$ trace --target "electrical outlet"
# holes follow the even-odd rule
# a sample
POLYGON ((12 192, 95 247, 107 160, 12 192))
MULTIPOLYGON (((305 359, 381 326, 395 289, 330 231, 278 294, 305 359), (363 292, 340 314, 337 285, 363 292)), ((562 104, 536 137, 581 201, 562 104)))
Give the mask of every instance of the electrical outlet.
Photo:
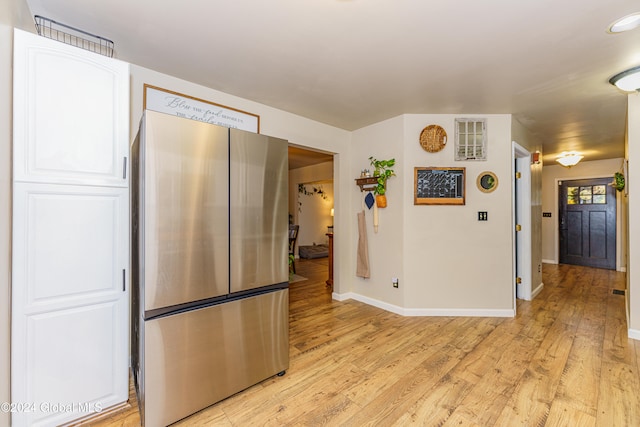
POLYGON ((392 280, 392 284, 394 288, 398 288, 399 286, 399 282, 397 277, 393 277, 392 280))

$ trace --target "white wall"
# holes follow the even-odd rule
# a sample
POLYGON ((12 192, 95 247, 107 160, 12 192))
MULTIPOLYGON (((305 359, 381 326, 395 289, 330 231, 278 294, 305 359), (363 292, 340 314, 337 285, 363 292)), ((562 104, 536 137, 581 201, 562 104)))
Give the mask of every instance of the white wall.
POLYGON ((627 201, 628 205, 628 249, 627 280, 628 284, 627 297, 629 308, 629 336, 640 341, 640 219, 640 199, 636 193, 640 194, 640 176, 636 162, 640 162, 640 93, 635 93, 628 96, 628 123, 626 149, 630 167, 627 182, 629 192, 627 201))
MULTIPOLYGON (((544 262, 557 264, 559 260, 558 207, 558 181, 591 178, 610 178, 613 182, 613 174, 618 171, 622 172, 622 158, 581 162, 575 166, 568 168, 558 165, 543 166, 543 200, 542 207, 544 212, 551 212, 552 218, 542 218, 542 255, 544 262)), ((617 229, 616 238, 617 242, 616 251, 616 264, 618 270, 626 270, 626 232, 624 210, 622 205, 623 193, 616 192, 617 204, 616 208, 617 213, 616 218, 617 229)))
POLYGON ((353 226, 350 236, 350 252, 356 255, 358 240, 357 213, 362 211, 363 198, 366 193, 361 193, 354 180, 359 177, 362 169, 374 170, 368 159, 372 157, 381 160, 396 159, 394 169, 397 176, 389 178, 386 185, 387 207, 378 210, 379 226, 377 234, 373 228, 373 209, 365 209, 365 216, 371 277, 366 280, 355 276, 355 265, 349 272, 352 286, 349 290, 355 297, 393 311, 405 306, 405 294, 409 288, 405 284, 403 250, 405 231, 403 216, 405 208, 404 193, 405 182, 404 173, 406 169, 404 157, 404 116, 399 116, 358 130, 353 133, 353 153, 350 168, 350 176, 345 189, 351 196, 351 210, 345 214, 353 226), (392 288, 391 277, 399 277, 399 288, 392 288))
MULTIPOLYGON (((454 131, 454 119, 462 115, 404 115, 355 131, 353 138, 353 163, 351 168, 354 179, 366 167, 370 156, 380 159, 396 158, 396 176, 388 182, 387 195, 389 206, 379 211, 379 233, 373 232, 371 211, 366 212, 371 272, 371 279, 354 278, 352 291, 358 298, 404 314, 464 314, 511 315, 514 309, 514 290, 512 261, 511 156, 511 131, 512 121, 510 115, 470 115, 488 119, 488 160, 481 162, 457 162, 453 161, 454 131), (466 168, 466 206, 436 206, 414 205, 414 167, 453 166, 466 168), (446 130, 449 142, 441 152, 433 153, 425 152, 418 143, 421 129, 430 124, 438 124, 446 130), (498 176, 499 186, 492 194, 481 193, 476 186, 476 178, 482 171, 492 171, 498 176), (489 219, 486 223, 477 221, 477 211, 487 211, 489 219), (391 277, 399 277, 399 289, 391 287, 391 277)), ((361 194, 356 186, 352 190, 352 218, 360 209, 361 194)), ((355 251, 358 230, 353 231, 351 250, 355 251)))
MULTIPOLYGON (((10 402, 10 320, 11 294, 10 290, 11 278, 11 215, 12 204, 11 200, 12 128, 12 77, 13 27, 19 28, 33 32, 34 28, 27 5, 24 0, 3 0, 0 4, 0 237, 0 303, 0 402, 10 402)), ((10 426, 10 414, 4 411, 0 411, 0 426, 10 426)))
POLYGON ((498 315, 505 315, 514 309, 514 275, 512 267, 511 184, 512 165, 511 154, 511 115, 412 115, 407 118, 404 141, 406 165, 404 172, 405 185, 404 202, 406 207, 404 252, 408 307, 452 310, 462 315, 466 310, 498 315), (421 166, 446 166, 466 168, 466 198, 464 206, 435 206, 413 205, 413 168, 421 166), (487 118, 488 151, 486 161, 454 162, 454 118, 463 116, 487 118), (422 129, 429 124, 438 124, 446 130, 449 142, 441 152, 427 153, 417 142, 422 129), (490 171, 497 174, 499 184, 493 193, 484 193, 477 189, 476 182, 477 176, 484 171, 490 171), (478 211, 488 211, 488 221, 482 223, 476 219, 478 211))

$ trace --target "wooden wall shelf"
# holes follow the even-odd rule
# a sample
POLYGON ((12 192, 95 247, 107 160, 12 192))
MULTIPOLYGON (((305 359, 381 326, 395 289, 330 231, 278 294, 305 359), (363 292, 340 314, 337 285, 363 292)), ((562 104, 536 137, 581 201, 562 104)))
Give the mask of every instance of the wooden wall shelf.
POLYGON ((361 192, 368 191, 373 191, 378 184, 377 178, 375 177, 366 177, 364 178, 359 178, 355 179, 356 183, 360 188, 361 192))

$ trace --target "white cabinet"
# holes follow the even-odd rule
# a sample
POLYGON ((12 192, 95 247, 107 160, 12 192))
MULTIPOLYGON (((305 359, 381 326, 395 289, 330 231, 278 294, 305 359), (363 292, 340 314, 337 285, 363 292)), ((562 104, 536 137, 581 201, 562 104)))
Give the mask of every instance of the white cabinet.
POLYGON ((16 31, 14 57, 14 140, 19 142, 14 145, 14 179, 18 181, 67 183, 85 185, 106 185, 127 186, 124 172, 128 155, 128 125, 129 87, 128 64, 28 33, 16 31))
POLYGON ((14 40, 14 165, 13 206, 11 384, 12 401, 25 406, 25 410, 12 413, 12 426, 42 426, 57 425, 83 417, 126 401, 128 397, 129 243, 128 134, 128 65, 124 63, 31 34, 16 30, 14 40))

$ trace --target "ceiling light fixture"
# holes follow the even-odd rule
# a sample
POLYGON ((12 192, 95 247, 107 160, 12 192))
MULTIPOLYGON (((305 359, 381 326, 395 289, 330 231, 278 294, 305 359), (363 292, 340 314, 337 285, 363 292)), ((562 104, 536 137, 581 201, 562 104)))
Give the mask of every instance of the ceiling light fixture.
POLYGON ((573 151, 569 152, 565 152, 561 153, 559 157, 555 160, 563 166, 569 168, 575 165, 582 160, 584 156, 577 152, 573 151))
POLYGON ((632 30, 636 28, 640 27, 640 12, 637 12, 626 16, 615 21, 609 26, 607 31, 610 33, 618 33, 632 30))
POLYGON ((640 66, 638 66, 622 72, 610 78, 609 82, 617 87, 622 90, 627 92, 640 91, 640 66))

